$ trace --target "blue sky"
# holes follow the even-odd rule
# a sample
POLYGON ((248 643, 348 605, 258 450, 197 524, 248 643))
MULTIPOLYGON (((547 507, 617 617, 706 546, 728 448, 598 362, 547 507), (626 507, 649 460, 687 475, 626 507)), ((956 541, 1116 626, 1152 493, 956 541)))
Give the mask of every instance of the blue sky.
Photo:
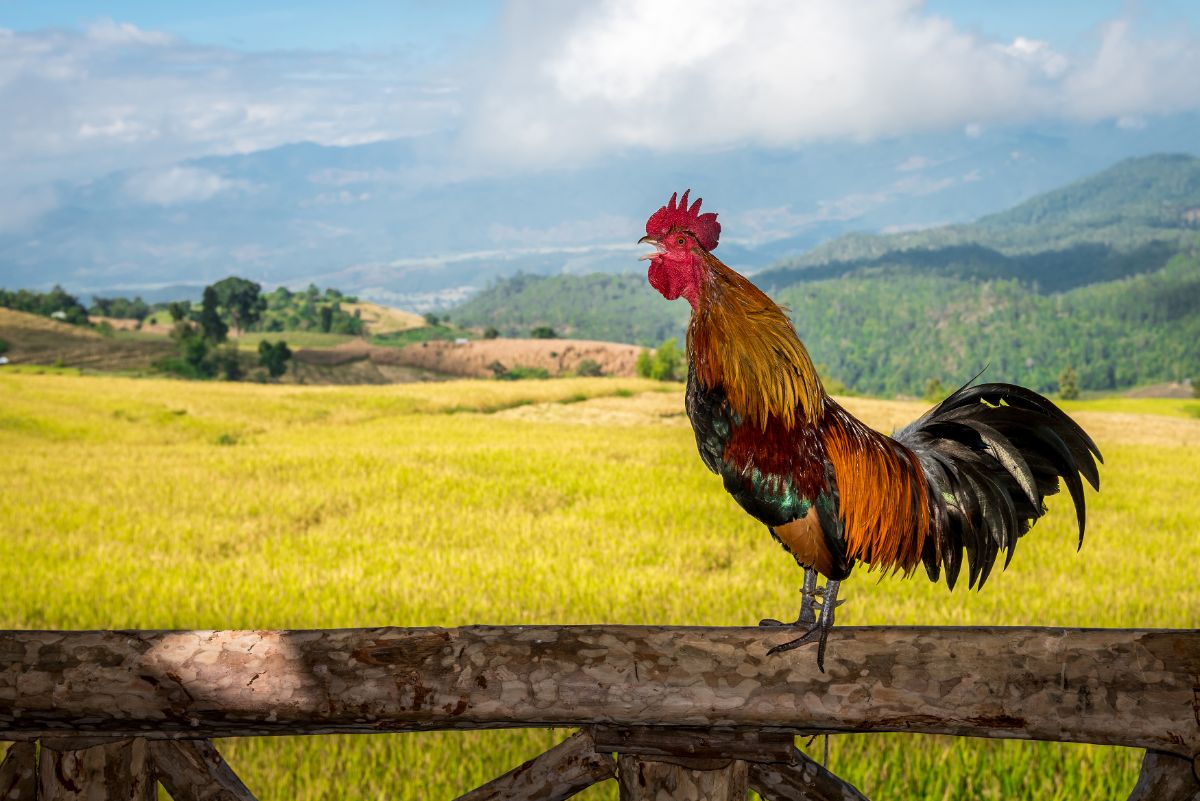
POLYGON ((208 2, 154 2, 149 0, 98 3, 93 0, 0 0, 0 26, 26 31, 51 27, 84 28, 102 17, 132 23, 141 28, 167 31, 196 43, 253 50, 284 49, 389 49, 430 42, 434 48, 445 48, 459 39, 471 40, 479 37, 495 20, 500 10, 499 2, 433 2, 429 0, 382 0, 332 3, 313 0, 246 2, 215 0, 208 2))
MULTIPOLYGON (((150 0, 99 3, 94 0, 0 0, 0 26, 23 32, 56 27, 81 29, 104 17, 133 23, 141 28, 167 31, 196 43, 253 50, 301 48, 308 49, 390 49, 418 43, 438 51, 480 38, 497 21, 504 5, 498 0, 476 0, 472 2, 436 2, 432 0, 353 0, 333 3, 316 0, 261 0, 252 3, 227 0, 204 2, 158 2, 150 0)), ((924 4, 927 11, 950 18, 960 25, 989 35, 1012 39, 1018 36, 1045 39, 1060 47, 1074 47, 1086 41, 1098 24, 1131 9, 1149 25, 1172 25, 1182 20, 1194 26, 1200 24, 1200 4, 1183 0, 1150 0, 1136 5, 1120 0, 973 0, 931 0, 924 4)))

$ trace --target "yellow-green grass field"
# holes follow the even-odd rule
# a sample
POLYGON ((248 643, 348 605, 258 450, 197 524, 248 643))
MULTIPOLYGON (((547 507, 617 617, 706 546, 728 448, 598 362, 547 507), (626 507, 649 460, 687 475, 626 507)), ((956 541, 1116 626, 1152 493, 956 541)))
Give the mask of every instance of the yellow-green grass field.
MULTIPOLYGON (((271 628, 550 623, 739 624, 795 614, 800 572, 763 529, 742 513, 698 461, 679 386, 618 379, 452 383, 372 387, 269 386, 0 372, 0 589, 0 628, 271 628)), ((1095 436, 1106 456, 1101 494, 1089 493, 1089 537, 1078 554, 1069 499, 1054 498, 1050 515, 1022 542, 1011 567, 978 592, 860 573, 846 584, 838 623, 1200 627, 1200 536, 1200 421, 1178 411, 1181 402, 1138 400, 1134 406, 1079 401, 1069 407, 1095 436)), ((224 740, 218 745, 245 781, 263 799, 450 798, 546 749, 566 731, 499 731, 224 740)), ((1141 754, 1126 749, 901 735, 832 736, 830 767, 877 799, 1103 799, 1123 797, 1133 785, 1141 754)), ((846 398, 848 408, 886 431, 920 413, 922 404, 846 398)), ((614 799, 615 787, 599 785, 579 797, 614 799)))

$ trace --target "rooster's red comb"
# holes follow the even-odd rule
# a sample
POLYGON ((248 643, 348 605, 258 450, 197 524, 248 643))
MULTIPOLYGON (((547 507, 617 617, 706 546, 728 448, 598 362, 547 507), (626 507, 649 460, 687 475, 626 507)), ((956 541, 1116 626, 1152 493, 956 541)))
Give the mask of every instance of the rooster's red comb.
POLYGON ((673 193, 668 204, 662 207, 648 219, 646 226, 647 235, 660 238, 664 237, 673 229, 678 228, 693 233, 704 248, 711 251, 717 246, 721 229, 715 213, 698 214, 702 200, 697 198, 692 206, 688 208, 689 188, 677 204, 677 193, 673 193))

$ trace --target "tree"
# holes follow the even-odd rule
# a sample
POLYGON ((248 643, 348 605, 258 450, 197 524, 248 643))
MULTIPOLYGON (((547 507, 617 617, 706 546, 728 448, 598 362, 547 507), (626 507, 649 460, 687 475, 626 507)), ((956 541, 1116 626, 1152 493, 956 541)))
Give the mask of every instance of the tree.
POLYGON ((331 332, 334 316, 334 307, 329 305, 320 306, 320 330, 325 333, 331 332))
POLYGON ((227 311, 236 332, 240 335, 242 331, 254 325, 259 319, 267 304, 266 298, 261 296, 261 284, 234 276, 230 276, 212 285, 216 293, 219 304, 227 311))
POLYGON ((578 364, 575 371, 577 376, 588 377, 598 377, 604 375, 602 367, 597 361, 590 359, 583 359, 578 364))
POLYGON ((937 403, 943 400, 948 393, 939 378, 931 378, 926 382, 923 394, 923 399, 931 403, 937 403))
POLYGON ((0 337, 0 354, 6 353, 10 347, 8 342, 0 337))
POLYGON ((434 327, 438 326, 440 321, 437 315, 431 312, 424 314, 424 319, 425 323, 429 326, 434 327))
POLYGON ((228 331, 228 327, 220 315, 218 307, 218 298, 217 293, 213 286, 206 286, 203 293, 202 306, 198 321, 205 338, 214 343, 220 343, 225 341, 228 331))
POLYGON ((483 332, 482 336, 484 340, 497 339, 500 335, 499 331, 496 327, 488 326, 483 332))
POLYGON ((1200 374, 1191 379, 1191 384, 1193 396, 1200 399, 1200 374))
POLYGON ((262 339, 258 345, 259 363, 266 368, 271 378, 276 379, 284 374, 287 368, 287 363, 292 357, 292 352, 288 347, 285 341, 281 340, 274 344, 262 339))
POLYGON ((187 319, 190 314, 190 304, 179 301, 171 301, 168 307, 168 311, 173 321, 177 324, 187 319))
POLYGON ((639 354, 635 363, 635 372, 639 377, 650 378, 652 369, 652 358, 649 349, 642 349, 639 354))
POLYGON ((1059 394, 1060 399, 1065 400, 1073 400, 1079 397, 1078 377, 1072 365, 1067 365, 1058 376, 1059 394))
POLYGON ((558 337, 553 327, 549 326, 537 326, 532 329, 530 333, 532 338, 543 339, 552 339, 558 337))
POLYGON ((669 338, 660 344, 655 351, 651 362, 650 377, 662 381, 675 381, 684 379, 683 366, 684 355, 679 351, 676 338, 669 338))

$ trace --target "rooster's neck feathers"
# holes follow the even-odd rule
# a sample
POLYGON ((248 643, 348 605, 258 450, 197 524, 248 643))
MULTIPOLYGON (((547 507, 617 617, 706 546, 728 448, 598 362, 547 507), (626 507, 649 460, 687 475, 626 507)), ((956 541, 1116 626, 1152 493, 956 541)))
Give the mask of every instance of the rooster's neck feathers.
POLYGON ((701 285, 688 333, 688 343, 697 379, 708 389, 722 387, 734 412, 761 430, 765 430, 771 417, 776 417, 788 430, 799 424, 816 425, 823 415, 825 395, 812 361, 783 310, 749 281, 706 251, 702 253, 708 274, 701 285))

